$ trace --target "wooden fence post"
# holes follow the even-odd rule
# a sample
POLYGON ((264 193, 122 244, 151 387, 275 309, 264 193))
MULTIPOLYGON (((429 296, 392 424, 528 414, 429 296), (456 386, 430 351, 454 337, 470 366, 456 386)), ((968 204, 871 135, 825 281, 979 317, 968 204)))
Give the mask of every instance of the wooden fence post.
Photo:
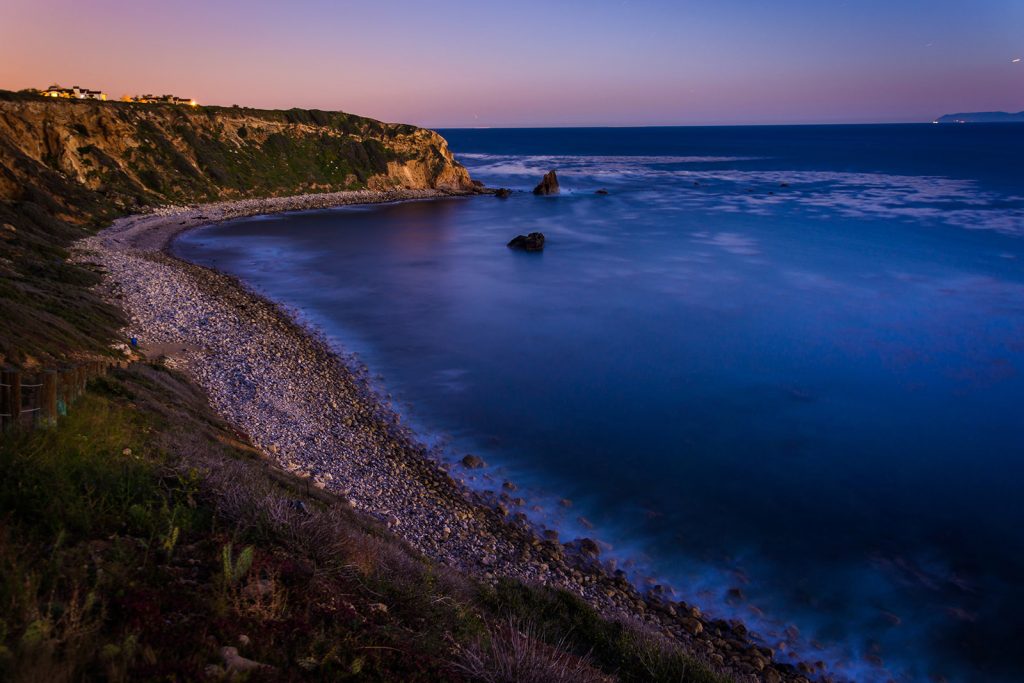
POLYGON ((58 416, 65 416, 67 413, 67 407, 70 402, 70 378, 68 369, 65 369, 58 372, 57 391, 57 404, 58 416))
POLYGON ((42 426, 47 427, 55 426, 57 419, 57 376, 55 372, 51 371, 46 371, 42 375, 39 397, 39 421, 42 426))
POLYGON ((64 402, 67 406, 73 401, 74 395, 74 380, 73 369, 69 368, 65 368, 61 373, 61 390, 64 402))
POLYGON ((15 408, 13 387, 14 379, 17 374, 15 371, 7 370, 3 370, 0 374, 0 425, 5 432, 8 429, 17 422, 17 418, 20 407, 15 408))
POLYGON ((10 407, 11 421, 15 427, 22 424, 22 373, 16 372, 10 373, 10 407))

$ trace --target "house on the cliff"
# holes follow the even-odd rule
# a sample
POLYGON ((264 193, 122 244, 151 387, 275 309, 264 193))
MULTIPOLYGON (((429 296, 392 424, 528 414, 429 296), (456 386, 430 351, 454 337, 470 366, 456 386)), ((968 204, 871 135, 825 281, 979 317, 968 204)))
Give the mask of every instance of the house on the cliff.
POLYGON ((122 101, 127 102, 151 104, 170 104, 194 106, 198 104, 194 99, 188 98, 184 98, 166 94, 158 96, 149 94, 138 96, 123 96, 122 101))
POLYGON ((64 88, 56 84, 54 84, 39 94, 47 97, 71 99, 81 99, 106 100, 107 96, 103 91, 86 89, 76 85, 71 88, 64 88))

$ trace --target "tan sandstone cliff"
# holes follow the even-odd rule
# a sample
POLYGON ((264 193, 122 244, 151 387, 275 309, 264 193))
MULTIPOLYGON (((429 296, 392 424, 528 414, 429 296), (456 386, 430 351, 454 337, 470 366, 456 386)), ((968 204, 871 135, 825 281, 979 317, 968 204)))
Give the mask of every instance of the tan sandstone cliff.
POLYGON ((102 204, 119 213, 154 204, 358 189, 421 188, 464 190, 474 187, 466 170, 452 156, 445 141, 438 133, 412 126, 386 123, 344 113, 309 110, 271 111, 232 107, 197 107, 64 100, 56 101, 10 93, 0 95, 0 200, 27 200, 46 206, 62 217, 76 221, 78 213, 95 215, 102 204))

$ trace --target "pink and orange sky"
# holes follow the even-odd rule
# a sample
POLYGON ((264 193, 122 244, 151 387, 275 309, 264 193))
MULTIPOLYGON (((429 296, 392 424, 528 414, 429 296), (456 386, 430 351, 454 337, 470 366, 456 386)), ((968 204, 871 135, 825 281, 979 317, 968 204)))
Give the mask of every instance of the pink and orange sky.
POLYGON ((211 104, 339 109, 383 119, 437 127, 486 126, 637 125, 925 121, 951 111, 1024 110, 1024 61, 1012 61, 1024 55, 1024 0, 779 0, 753 3, 734 0, 503 2, 384 0, 339 1, 201 0, 4 0, 0 5, 0 88, 44 87, 54 82, 102 89, 113 97, 141 92, 171 93, 211 104))

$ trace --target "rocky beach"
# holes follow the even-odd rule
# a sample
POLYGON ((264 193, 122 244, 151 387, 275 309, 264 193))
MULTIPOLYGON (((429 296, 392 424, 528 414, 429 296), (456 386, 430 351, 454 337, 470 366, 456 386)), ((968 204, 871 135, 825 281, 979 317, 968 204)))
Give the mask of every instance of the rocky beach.
POLYGON ((747 632, 743 624, 707 618, 698 607, 675 601, 658 585, 641 594, 614 565, 601 563, 599 544, 588 538, 559 540, 557 531, 534 528, 523 512, 528 502, 516 497, 512 482, 478 493, 460 483, 461 470, 481 466, 480 462, 447 465, 434 458, 401 421, 395 410, 372 388, 367 369, 331 349, 321 335, 302 326, 291 313, 253 292, 232 277, 174 258, 168 249, 175 236, 191 228, 247 216, 357 204, 419 200, 468 194, 464 191, 430 190, 371 191, 367 190, 165 208, 124 218, 77 245, 76 260, 99 266, 105 274, 102 289, 107 296, 117 300, 132 318, 125 335, 136 336, 142 349, 190 375, 205 392, 217 412, 251 439, 271 462, 344 499, 353 508, 377 519, 427 557, 491 581, 503 576, 569 589, 609 617, 640 620, 722 671, 763 681, 804 680, 825 676, 821 665, 776 661, 776 653, 747 632))

